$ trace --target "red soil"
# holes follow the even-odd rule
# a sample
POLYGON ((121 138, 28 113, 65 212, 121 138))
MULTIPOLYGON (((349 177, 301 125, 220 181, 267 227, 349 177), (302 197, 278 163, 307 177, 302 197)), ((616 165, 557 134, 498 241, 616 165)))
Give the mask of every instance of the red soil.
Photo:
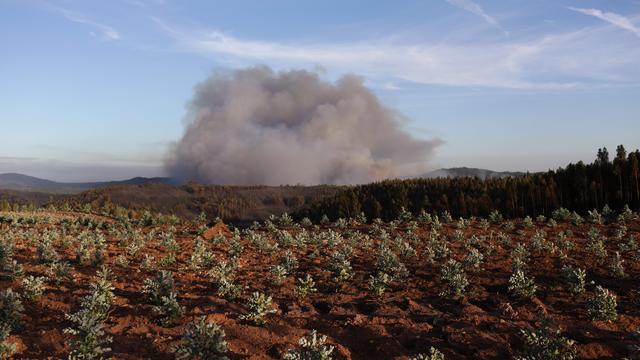
MULTIPOLYGON (((612 277, 606 263, 598 265, 584 247, 587 231, 594 225, 588 224, 578 226, 562 223, 556 228, 544 227, 550 240, 560 230, 572 229, 574 235, 568 238, 578 245, 566 262, 587 269, 587 279, 612 290, 617 296, 619 319, 612 322, 590 321, 586 311, 586 295, 575 296, 568 292, 560 274, 560 260, 547 253, 532 253, 527 273, 535 277, 538 288, 537 295, 529 300, 515 299, 508 291, 508 282, 511 272, 510 247, 504 247, 493 239, 497 251, 483 262, 483 270, 469 275, 468 295, 462 300, 451 300, 438 295, 445 288, 440 276, 441 261, 431 265, 422 258, 423 248, 419 243, 414 246, 419 256, 403 260, 410 273, 406 279, 392 283, 389 291, 379 300, 368 293, 367 280, 374 271, 377 238, 372 249, 354 248, 352 263, 356 276, 342 289, 335 291, 330 273, 324 270, 330 253, 325 246, 290 247, 299 260, 299 270, 280 287, 269 283, 269 268, 278 261, 283 249, 272 255, 264 255, 243 239, 244 250, 236 279, 247 288, 235 304, 216 296, 216 288, 205 274, 187 268, 196 236, 192 228, 178 227, 176 238, 181 247, 173 270, 180 302, 187 310, 177 327, 160 327, 142 290, 143 279, 154 277, 155 272, 140 269, 143 254, 153 255, 157 261, 164 256, 159 241, 150 242, 132 258, 128 269, 114 265, 116 256, 126 253, 116 237, 108 235, 107 263, 117 278, 114 283, 116 299, 111 315, 106 322, 108 334, 113 337, 111 356, 116 359, 173 359, 170 348, 180 343, 180 337, 188 323, 203 315, 218 323, 226 331, 230 359, 264 359, 279 358, 312 328, 327 336, 338 358, 355 359, 403 359, 434 347, 443 352, 447 359, 511 359, 523 345, 519 330, 535 324, 538 315, 545 314, 563 330, 563 335, 576 341, 579 359, 617 359, 630 356, 629 347, 639 342, 630 334, 640 327, 639 285, 640 265, 630 252, 624 255, 627 278, 617 279, 612 277), (238 319, 245 309, 245 301, 254 290, 272 295, 278 311, 263 328, 238 319), (295 278, 311 273, 319 291, 300 304, 294 296, 295 278), (317 249, 319 256, 311 256, 317 249)), ((44 295, 34 302, 24 301, 25 309, 21 327, 8 339, 18 345, 17 359, 66 358, 69 335, 63 333, 63 329, 70 326, 64 315, 77 311, 80 297, 87 295, 97 270, 90 265, 74 265, 74 279, 57 286, 47 283, 44 295)), ((26 275, 44 276, 45 266, 38 264, 35 246, 23 236, 16 239, 15 259, 24 266, 26 275)), ((466 236, 506 232, 516 241, 528 242, 535 230, 525 230, 524 236, 493 226, 484 231, 475 223, 464 231, 466 236)), ((40 234, 50 229, 61 229, 58 224, 37 224, 18 228, 40 234)), ((216 234, 232 235, 222 224, 206 231, 205 237, 211 239, 216 234)), ((209 246, 219 260, 227 257, 227 244, 209 246)), ((461 260, 466 255, 460 243, 453 242, 450 246, 454 258, 461 260)), ((72 263, 75 256, 73 246, 63 251, 55 242, 59 254, 72 263)), ((19 288, 19 279, 14 282, 2 279, 0 289, 19 288)), ((631 234, 640 235, 640 221, 636 220, 627 226, 631 234)), ((605 242, 610 254, 617 250, 618 240, 610 239, 605 242)), ((439 233, 450 235, 456 230, 455 224, 445 225, 439 233)), ((611 236, 614 226, 597 226, 602 234, 611 236)), ((141 228, 145 234, 155 229, 166 231, 168 226, 141 228)), ((423 225, 416 233, 423 239, 428 235, 423 225)), ((366 233, 371 227, 365 225, 356 229, 366 233)), ((0 226, 0 233, 9 231, 9 225, 0 226)), ((401 225, 391 236, 406 230, 401 225)))

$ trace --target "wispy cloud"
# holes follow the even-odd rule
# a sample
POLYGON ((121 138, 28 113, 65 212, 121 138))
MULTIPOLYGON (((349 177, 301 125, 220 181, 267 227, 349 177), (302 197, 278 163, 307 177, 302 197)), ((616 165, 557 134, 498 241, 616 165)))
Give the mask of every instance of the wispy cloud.
POLYGON ((508 34, 496 20, 493 16, 488 15, 480 5, 470 0, 445 0, 450 4, 464 10, 472 13, 482 18, 486 22, 490 25, 501 30, 506 34, 508 34))
MULTIPOLYGON (((64 17, 70 21, 81 24, 89 26, 93 28, 99 32, 99 36, 105 41, 114 41, 119 40, 121 36, 115 29, 111 27, 95 21, 89 19, 84 15, 80 13, 72 11, 62 8, 56 8, 64 17)), ((91 33, 95 35, 95 33, 91 33)))
POLYGON ((129 5, 144 8, 151 6, 164 5, 166 4, 166 0, 121 0, 125 3, 129 5))
POLYGON ((543 36, 533 39, 496 41, 458 44, 436 43, 405 44, 391 41, 368 41, 349 43, 300 44, 242 39, 220 31, 181 31, 167 25, 159 19, 154 20, 177 41, 181 50, 212 56, 218 61, 234 67, 265 63, 277 68, 305 67, 310 68, 319 65, 327 69, 330 75, 345 72, 356 72, 376 83, 407 83, 454 86, 507 88, 520 89, 561 89, 612 86, 640 85, 640 68, 636 67, 640 59, 640 47, 629 47, 628 42, 618 41, 608 27, 601 27, 543 36))
POLYGON ((592 16, 598 18, 619 28, 623 29, 632 33, 639 37, 640 37, 640 27, 635 26, 632 21, 628 18, 619 14, 610 12, 605 12, 601 10, 592 8, 583 8, 567 7, 571 10, 581 13, 585 15, 592 16))

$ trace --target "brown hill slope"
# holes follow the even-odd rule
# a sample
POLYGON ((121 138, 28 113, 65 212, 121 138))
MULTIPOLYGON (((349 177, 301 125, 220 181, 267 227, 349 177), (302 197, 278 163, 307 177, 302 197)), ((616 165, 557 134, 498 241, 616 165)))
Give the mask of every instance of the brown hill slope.
POLYGON ((204 211, 210 219, 221 217, 227 221, 240 222, 264 219, 273 214, 277 215, 287 212, 291 212, 324 198, 335 195, 341 188, 337 186, 281 186, 277 187, 263 186, 224 186, 189 184, 180 187, 156 183, 138 185, 126 185, 90 190, 68 198, 71 203, 84 204, 89 203, 94 207, 113 204, 132 209, 146 209, 167 214, 174 214, 182 217, 191 218, 204 211))
POLYGON ((0 203, 5 204, 16 204, 25 205, 32 204, 36 206, 40 206, 45 205, 51 202, 59 201, 61 202, 68 198, 64 195, 27 191, 23 191, 4 189, 0 189, 0 203))

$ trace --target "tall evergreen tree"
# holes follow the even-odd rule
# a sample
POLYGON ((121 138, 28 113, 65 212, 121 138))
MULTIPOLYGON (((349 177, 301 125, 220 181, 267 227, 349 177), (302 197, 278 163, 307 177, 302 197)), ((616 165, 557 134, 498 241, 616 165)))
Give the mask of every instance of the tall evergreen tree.
POLYGON ((640 206, 640 189, 638 180, 640 173, 640 156, 637 150, 629 154, 630 174, 635 183, 636 201, 640 206))
POLYGON ((626 151, 623 145, 619 145, 616 150, 616 156, 614 160, 614 166, 613 173, 618 177, 619 185, 619 199, 622 201, 626 200, 625 192, 623 186, 623 177, 625 172, 627 157, 626 151))

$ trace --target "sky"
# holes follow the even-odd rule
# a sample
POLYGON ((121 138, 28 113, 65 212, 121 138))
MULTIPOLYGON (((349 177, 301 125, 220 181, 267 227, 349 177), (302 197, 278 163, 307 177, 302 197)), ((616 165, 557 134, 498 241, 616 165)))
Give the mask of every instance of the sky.
POLYGON ((431 164, 432 168, 466 166, 498 170, 537 171, 556 168, 579 160, 592 161, 598 148, 606 145, 612 153, 619 143, 631 150, 640 147, 640 0, 531 0, 313 1, 287 0, 258 1, 84 0, 0 0, 0 172, 19 172, 61 181, 88 181, 164 175, 163 162, 170 145, 183 135, 186 106, 197 84, 213 73, 265 64, 276 70, 303 69, 319 72, 325 80, 334 81, 346 73, 357 74, 384 104, 402 113, 404 129, 419 138, 443 140, 431 164))

